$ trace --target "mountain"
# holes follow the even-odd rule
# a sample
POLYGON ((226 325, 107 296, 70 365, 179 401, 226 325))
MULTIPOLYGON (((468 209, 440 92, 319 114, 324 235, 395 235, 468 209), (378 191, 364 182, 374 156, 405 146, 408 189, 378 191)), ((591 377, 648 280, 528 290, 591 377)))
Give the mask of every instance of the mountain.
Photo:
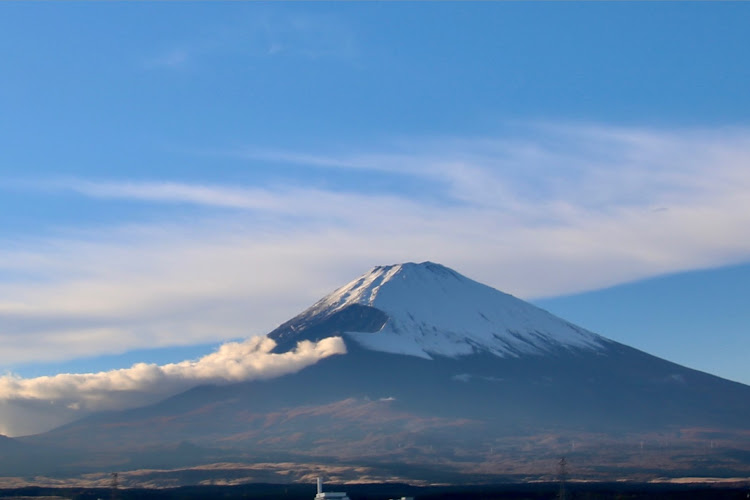
POLYGON ((0 434, 0 453, 6 453, 17 450, 23 446, 17 441, 4 435, 0 434))
POLYGON ((335 291, 267 335, 276 342, 276 353, 290 351, 301 341, 316 341, 336 335, 344 339, 347 354, 330 356, 298 372, 268 380, 195 388, 151 406, 131 410, 98 414, 39 435, 21 439, 24 444, 64 453, 67 473, 113 469, 193 467, 208 463, 295 463, 275 477, 279 482, 310 479, 299 471, 336 464, 340 479, 348 469, 351 479, 372 478, 435 481, 480 481, 500 478, 543 478, 554 472, 554 465, 564 454, 581 477, 596 478, 750 474, 750 387, 668 362, 580 328, 530 304, 465 277, 439 264, 427 262, 378 267, 335 291))

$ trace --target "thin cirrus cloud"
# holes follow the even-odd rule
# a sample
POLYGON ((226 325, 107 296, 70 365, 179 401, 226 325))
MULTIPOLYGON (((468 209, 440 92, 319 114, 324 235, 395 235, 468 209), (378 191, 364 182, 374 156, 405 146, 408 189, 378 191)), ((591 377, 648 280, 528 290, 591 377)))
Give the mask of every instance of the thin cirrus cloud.
POLYGON ((0 283, 1 362, 5 364, 64 360, 143 348, 217 342, 263 334, 335 288, 377 265, 405 261, 436 260, 473 278, 522 297, 543 297, 588 290, 666 273, 742 262, 750 257, 750 198, 750 130, 740 129, 666 131, 589 125, 545 125, 498 138, 447 138, 413 141, 388 148, 341 153, 257 151, 248 149, 231 153, 255 166, 272 163, 281 170, 290 163, 306 172, 308 183, 285 184, 273 179, 267 184, 237 186, 209 183, 67 180, 40 185, 42 190, 63 190, 107 206, 108 200, 128 200, 140 204, 192 205, 191 217, 133 223, 126 220, 112 227, 81 227, 0 247, 0 272, 16 272, 16 279, 0 283), (352 183, 340 187, 328 179, 333 171, 350 175, 377 173, 397 183, 409 179, 410 190, 385 187, 365 190, 352 183))
MULTIPOLYGON (((583 255, 593 251, 606 256, 607 244, 598 237, 606 233, 621 234, 611 255, 627 253, 643 264, 661 260, 665 251, 675 258, 677 268, 717 264, 743 257, 745 250, 735 231, 744 228, 745 193, 750 184, 750 177, 745 166, 750 150, 750 133, 743 129, 666 132, 610 127, 548 125, 536 128, 533 134, 514 138, 423 142, 409 151, 337 154, 314 154, 283 151, 246 150, 235 153, 248 160, 308 166, 311 170, 375 171, 398 177, 410 177, 426 181, 421 186, 433 196, 425 199, 422 192, 398 193, 383 191, 374 194, 330 189, 289 187, 237 189, 224 186, 198 186, 173 183, 109 184, 79 184, 74 188, 91 196, 200 204, 205 206, 244 208, 279 216, 304 216, 299 221, 333 221, 354 231, 363 224, 381 227, 396 219, 405 230, 434 229, 436 219, 445 235, 472 233, 471 228, 497 227, 513 240, 532 238, 531 231, 551 242, 559 240, 565 253, 583 255), (668 240, 694 243, 676 252, 668 240), (688 263, 703 253, 707 262, 688 263), (569 247, 568 240, 575 240, 578 250, 569 247), (707 220, 720 227, 706 227, 707 220)), ((542 281, 538 290, 524 286, 516 290, 525 295, 549 295, 610 284, 605 276, 603 282, 552 286, 542 281)), ((676 270, 654 269, 632 277, 676 270)))
POLYGON ((148 69, 153 69, 157 68, 166 69, 180 69, 186 67, 195 55, 191 50, 185 47, 175 47, 150 58, 144 63, 144 67, 148 69))
POLYGON ((0 434, 17 435, 41 432, 95 411, 124 409, 152 403, 195 386, 205 384, 221 384, 271 378, 298 371, 328 356, 345 353, 346 349, 341 337, 331 337, 315 343, 307 341, 300 342, 295 350, 284 353, 274 353, 275 342, 268 337, 255 337, 242 342, 225 343, 216 351, 197 360, 161 365, 138 363, 129 368, 96 373, 76 374, 63 374, 25 379, 10 375, 0 376, 0 406, 3 416, 0 420, 0 434))
POLYGON ((688 130, 669 131, 590 125, 542 124, 505 137, 476 139, 446 138, 410 142, 407 146, 384 152, 322 154, 249 148, 233 151, 234 155, 245 159, 302 165, 317 168, 372 171, 411 176, 441 182, 446 189, 446 197, 490 208, 504 208, 520 218, 533 213, 541 201, 547 218, 562 215, 546 209, 551 205, 568 206, 587 212, 613 210, 628 206, 647 207, 656 203, 683 203, 695 196, 712 198, 740 182, 739 189, 748 184, 748 177, 742 165, 750 149, 750 131, 746 129, 688 130))
POLYGON ((195 66, 218 63, 227 53, 255 60, 264 59, 269 61, 280 58, 289 57, 313 61, 326 60, 355 61, 360 53, 354 32, 346 22, 338 16, 312 13, 281 13, 261 8, 249 12, 245 15, 240 14, 212 29, 199 33, 185 33, 185 41, 166 47, 144 60, 143 68, 150 70, 181 70, 195 66))
POLYGON ((247 189, 217 186, 192 185, 174 182, 152 182, 144 183, 122 182, 95 182, 79 181, 61 185, 84 195, 100 198, 123 199, 170 203, 187 203, 217 207, 279 211, 283 210, 282 200, 263 189, 247 189))

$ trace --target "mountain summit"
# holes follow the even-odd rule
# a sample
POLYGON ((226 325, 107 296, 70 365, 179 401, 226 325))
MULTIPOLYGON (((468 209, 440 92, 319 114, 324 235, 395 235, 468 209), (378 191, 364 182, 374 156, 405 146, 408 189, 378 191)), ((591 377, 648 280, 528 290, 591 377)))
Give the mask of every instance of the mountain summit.
MULTIPOLYGON (((360 480, 364 469, 383 480, 468 481, 498 480, 497 474, 520 480, 545 477, 563 454, 576 464, 576 476, 594 478, 649 478, 673 475, 750 476, 750 388, 667 361, 579 328, 534 306, 465 277, 441 265, 428 262, 377 267, 340 288, 268 334, 276 343, 276 354, 294 349, 300 341, 342 337, 347 348, 344 354, 328 356, 297 372, 266 380, 198 387, 144 408, 98 414, 39 435, 18 439, 24 455, 0 456, 0 468, 36 475, 44 463, 58 475, 62 463, 71 471, 181 467, 223 462, 292 463, 291 472, 314 463, 318 471, 334 463, 339 470, 350 467, 352 480, 360 480)), ((262 481, 283 483, 293 477, 288 471, 262 481)))
POLYGON ((329 335, 336 329, 369 350, 431 358, 435 356, 453 357, 488 352, 500 357, 547 354, 568 349, 602 350, 607 341, 602 337, 571 324, 519 299, 472 280, 440 264, 425 262, 419 264, 409 263, 378 267, 329 294, 302 313, 268 334, 287 350, 300 340, 319 340, 321 334, 329 335))

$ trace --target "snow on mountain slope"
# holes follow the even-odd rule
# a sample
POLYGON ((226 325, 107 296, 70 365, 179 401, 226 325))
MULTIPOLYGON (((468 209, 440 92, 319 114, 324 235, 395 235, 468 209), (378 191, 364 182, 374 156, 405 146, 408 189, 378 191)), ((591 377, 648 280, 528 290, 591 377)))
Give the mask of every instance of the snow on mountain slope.
POLYGON ((377 309, 385 313, 389 318, 378 332, 344 332, 364 347, 372 350, 430 358, 434 355, 453 357, 487 351, 499 356, 516 356, 526 354, 545 354, 559 349, 578 348, 590 350, 603 350, 606 339, 569 323, 519 299, 467 278, 444 266, 429 262, 417 264, 410 263, 376 267, 368 273, 333 292, 319 301, 298 317, 305 324, 311 318, 328 317, 353 305, 365 306, 377 309))

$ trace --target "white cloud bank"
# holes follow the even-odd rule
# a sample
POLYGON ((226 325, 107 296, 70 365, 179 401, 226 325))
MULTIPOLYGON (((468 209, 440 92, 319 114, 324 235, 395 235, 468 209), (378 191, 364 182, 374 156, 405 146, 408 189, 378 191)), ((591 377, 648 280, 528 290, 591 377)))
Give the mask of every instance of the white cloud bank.
POLYGON ((0 420, 0 434, 13 436, 41 432, 81 417, 93 411, 126 409, 152 403, 195 386, 207 384, 221 384, 271 378, 298 371, 328 356, 345 353, 346 349, 341 337, 331 337, 315 343, 306 341, 300 342, 295 350, 284 353, 272 353, 276 343, 268 337, 255 337, 242 342, 225 343, 215 352, 197 360, 163 365, 139 363, 129 368, 96 373, 76 374, 63 374, 26 379, 11 375, 0 376, 0 406, 2 413, 0 420))

